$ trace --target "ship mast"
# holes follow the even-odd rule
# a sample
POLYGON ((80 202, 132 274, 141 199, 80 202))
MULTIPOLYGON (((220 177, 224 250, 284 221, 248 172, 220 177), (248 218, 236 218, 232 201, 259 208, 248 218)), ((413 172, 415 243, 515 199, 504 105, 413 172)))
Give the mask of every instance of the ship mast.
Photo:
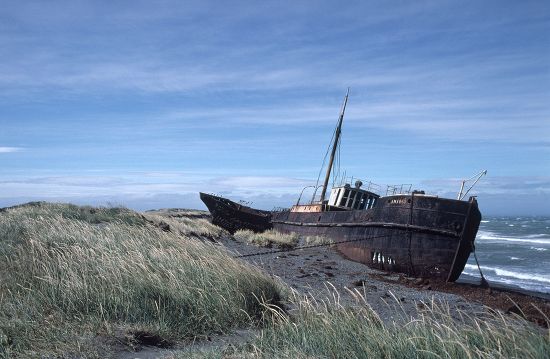
POLYGON ((335 155, 339 142, 341 131, 342 124, 344 116, 345 110, 347 104, 349 92, 349 88, 348 88, 344 101, 342 109, 339 118, 334 141, 328 166, 323 186, 322 192, 320 198, 320 203, 322 204, 325 198, 327 188, 331 172, 333 165, 335 155))

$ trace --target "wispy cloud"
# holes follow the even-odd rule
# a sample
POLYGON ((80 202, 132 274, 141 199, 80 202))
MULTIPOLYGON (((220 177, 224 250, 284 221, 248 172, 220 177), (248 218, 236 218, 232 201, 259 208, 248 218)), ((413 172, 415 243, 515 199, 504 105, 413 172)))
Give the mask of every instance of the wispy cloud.
MULTIPOLYGON (((339 6, 330 1, 249 3, 239 1, 221 5, 212 1, 164 1, 153 4, 139 0, 130 7, 113 3, 61 1, 50 4, 35 1, 7 3, 0 8, 0 93, 0 155, 0 165, 2 170, 0 198, 106 198, 153 198, 166 204, 170 197, 191 198, 201 189, 246 199, 256 197, 266 204, 276 198, 290 198, 317 173, 346 88, 352 87, 341 147, 344 167, 395 182, 450 176, 459 169, 484 167, 503 175, 493 186, 478 188, 493 196, 546 191, 544 183, 503 186, 506 175, 547 176, 550 156, 550 51, 542 44, 550 32, 547 3, 539 2, 497 4, 485 1, 467 6, 456 2, 423 0, 397 5, 379 1, 361 1, 339 6), (194 173, 167 173, 176 166, 194 173), (100 172, 110 168, 118 170, 113 175, 100 172), (47 168, 60 170, 45 174, 39 172, 47 168), (88 170, 99 170, 93 177, 88 170)), ((457 186, 433 184, 440 193, 451 193, 457 186)))
POLYGON ((0 153, 11 153, 18 152, 22 150, 22 148, 18 147, 4 147, 0 146, 0 153))
MULTIPOLYGON (((505 198, 507 194, 516 196, 537 194, 542 195, 550 195, 550 176, 489 176, 481 179, 472 190, 474 194, 485 195, 499 195, 505 198)), ((420 183, 432 189, 436 193, 447 196, 452 193, 458 193, 462 179, 456 178, 449 178, 447 179, 434 179, 424 180, 420 183)), ((468 189, 472 182, 470 181, 465 188, 468 189)))
POLYGON ((148 209, 159 207, 205 208, 198 198, 199 191, 220 193, 232 199, 252 201, 259 207, 270 209, 274 206, 290 205, 303 186, 311 183, 307 180, 286 177, 252 176, 216 177, 209 173, 189 173, 168 171, 166 172, 140 172, 117 174, 107 174, 103 173, 84 175, 31 176, 25 175, 0 177, 1 190, 0 195, 0 207, 11 205, 25 201, 40 200, 101 204, 112 203, 125 205, 140 209, 148 209))
MULTIPOLYGON (((112 203, 125 205, 140 209, 149 209, 158 207, 205 208, 198 198, 198 192, 214 192, 235 200, 245 200, 253 203, 256 207, 270 209, 276 206, 288 207, 294 203, 303 187, 311 184, 313 180, 288 177, 260 176, 247 176, 217 177, 207 173, 159 172, 138 172, 131 174, 109 175, 103 174, 80 176, 73 175, 40 177, 22 175, 18 178, 0 180, 3 190, 0 194, 0 207, 33 200, 63 201, 67 202, 101 204, 112 203)), ((550 214, 545 202, 550 199, 550 176, 496 176, 482 179, 469 195, 477 195, 481 206, 491 214, 512 213, 541 214, 550 214), (507 207, 501 208, 504 203, 507 207)), ((421 179, 412 187, 426 190, 429 193, 448 198, 456 198, 460 185, 460 178, 441 178, 439 179, 421 179)), ((306 191, 305 196, 310 196, 311 192, 306 191)), ((386 187, 382 185, 382 193, 386 187)))

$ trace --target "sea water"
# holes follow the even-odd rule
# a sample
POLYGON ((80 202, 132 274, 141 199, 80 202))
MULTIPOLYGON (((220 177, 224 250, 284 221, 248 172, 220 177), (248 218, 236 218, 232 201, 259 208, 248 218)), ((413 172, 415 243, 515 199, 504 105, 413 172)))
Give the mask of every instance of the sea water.
MULTIPOLYGON (((550 294, 550 217, 484 217, 477 234, 475 243, 476 253, 482 271, 487 281, 501 284, 518 286, 524 289, 550 294)), ((479 272, 472 252, 460 279, 472 277, 479 277, 479 272)))

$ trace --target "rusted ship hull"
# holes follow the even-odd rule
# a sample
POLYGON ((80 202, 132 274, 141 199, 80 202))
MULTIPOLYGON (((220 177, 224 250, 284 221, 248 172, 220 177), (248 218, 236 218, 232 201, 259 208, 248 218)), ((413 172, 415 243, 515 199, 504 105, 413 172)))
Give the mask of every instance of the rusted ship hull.
MULTIPOLYGON (((304 235, 324 236, 334 239, 340 252, 351 259, 379 269, 405 273, 413 276, 439 278, 454 282, 460 275, 472 250, 481 217, 475 197, 471 197, 469 201, 462 201, 465 182, 476 177, 463 181, 457 200, 425 195, 425 191, 409 191, 402 186, 388 186, 385 197, 380 197, 376 185, 370 182, 362 189, 363 181, 357 179, 352 187, 353 179, 348 184, 344 177, 337 186, 334 177, 332 190, 326 195, 340 139, 344 115, 349 95, 348 88, 331 142, 330 153, 323 184, 304 187, 296 204, 290 210, 278 212, 266 212, 244 207, 226 199, 201 193, 201 197, 213 215, 213 222, 232 232, 242 228, 260 231, 271 228, 284 233, 292 232, 304 235), (311 203, 303 205, 299 203, 304 190, 309 187, 315 188, 311 203), (321 188, 319 200, 315 200, 318 188, 321 188)), ((474 183, 483 175, 485 171, 480 173, 474 183)))
POLYGON ((439 278, 448 281, 455 281, 460 275, 473 248, 473 244, 481 219, 476 200, 464 201, 425 196, 405 195, 382 197, 374 208, 366 210, 313 212, 294 212, 286 211, 273 214, 272 222, 275 230, 285 233, 292 232, 304 235, 322 235, 338 241, 350 241, 338 245, 338 250, 348 258, 365 264, 371 267, 388 271, 399 272, 419 277, 439 278))
POLYGON ((200 192, 200 197, 207 207, 212 216, 212 223, 225 229, 232 234, 241 229, 247 229, 256 232, 261 232, 272 228, 271 219, 271 212, 254 209, 237 203, 225 198, 200 192))

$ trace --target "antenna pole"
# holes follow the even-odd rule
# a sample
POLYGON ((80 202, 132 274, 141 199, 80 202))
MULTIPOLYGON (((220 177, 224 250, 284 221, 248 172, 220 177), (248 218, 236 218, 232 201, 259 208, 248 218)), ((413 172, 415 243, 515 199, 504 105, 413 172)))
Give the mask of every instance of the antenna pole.
POLYGON ((342 124, 347 103, 349 94, 349 87, 344 100, 344 103, 340 114, 336 131, 334 143, 332 149, 330 160, 328 165, 326 174, 320 199, 320 203, 322 204, 325 198, 327 188, 332 168, 336 151, 337 149, 340 137, 342 124))

